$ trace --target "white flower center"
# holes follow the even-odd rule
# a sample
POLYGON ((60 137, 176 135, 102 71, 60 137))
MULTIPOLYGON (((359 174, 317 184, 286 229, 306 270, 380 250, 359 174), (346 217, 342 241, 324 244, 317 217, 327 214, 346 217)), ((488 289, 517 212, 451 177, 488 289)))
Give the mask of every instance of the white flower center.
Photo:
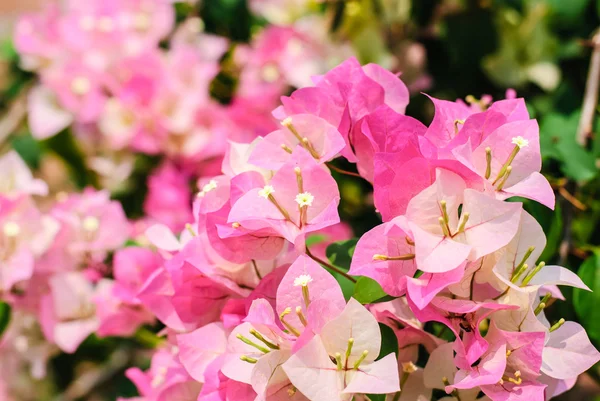
POLYGON ((3 232, 6 237, 10 237, 12 238, 16 237, 20 234, 21 230, 20 226, 17 223, 13 222, 8 222, 3 225, 3 232))
POLYGON ((294 279, 294 286, 300 286, 304 287, 308 285, 309 283, 313 281, 312 277, 309 275, 300 275, 294 279))
POLYGON ((215 180, 210 180, 208 183, 203 186, 201 191, 199 192, 197 196, 200 197, 204 197, 206 194, 207 193, 217 188, 217 181, 215 180))
POLYGON ((273 186, 269 185, 265 185, 258 193, 260 197, 268 198, 271 194, 275 192, 273 186))
POLYGON ((71 85, 71 91, 77 95, 84 95, 90 91, 91 85, 88 79, 84 77, 77 77, 72 80, 71 85))
POLYGON ((99 219, 93 216, 88 216, 86 217, 85 217, 82 223, 83 229, 88 232, 94 232, 98 230, 100 224, 99 219))
POLYGON ((285 119, 281 121, 281 125, 288 127, 289 126, 292 124, 292 117, 286 117, 285 119))
POLYGON ((529 141, 526 139, 520 136, 519 136, 512 138, 512 143, 519 147, 520 149, 528 146, 529 145, 529 141))
POLYGON ((264 81, 270 83, 277 81, 279 79, 280 75, 278 68, 274 65, 272 64, 268 64, 262 68, 261 74, 264 81))
POLYGON ((150 29, 151 22, 150 18, 147 13, 140 12, 135 15, 133 19, 133 25, 135 30, 140 31, 144 31, 148 30, 149 27, 150 29))
POLYGON ((314 197, 311 193, 307 192, 304 192, 297 195, 296 196, 295 200, 298 204, 300 206, 312 206, 312 203, 314 199, 314 197))
POLYGON ((150 385, 154 388, 156 388, 163 384, 165 380, 168 369, 165 367, 162 367, 158 368, 156 373, 150 385))

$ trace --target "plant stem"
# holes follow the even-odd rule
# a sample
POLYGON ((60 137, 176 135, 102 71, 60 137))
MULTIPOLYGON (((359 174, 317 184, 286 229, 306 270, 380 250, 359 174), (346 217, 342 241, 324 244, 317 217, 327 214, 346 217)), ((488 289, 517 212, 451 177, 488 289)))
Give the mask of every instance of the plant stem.
POLYGON ((347 279, 354 283, 358 282, 357 281, 357 280, 339 268, 319 258, 311 253, 308 247, 306 249, 306 253, 310 258, 333 271, 343 276, 347 279))
POLYGON ((598 100, 598 95, 600 75, 600 30, 597 30, 591 41, 593 48, 587 80, 582 108, 582 113, 577 132, 576 137, 577 142, 582 146, 586 146, 589 136, 592 131, 595 110, 598 100))
POLYGON ((342 174, 355 177, 364 178, 360 174, 356 173, 341 169, 330 163, 326 163, 327 167, 341 174, 342 174))

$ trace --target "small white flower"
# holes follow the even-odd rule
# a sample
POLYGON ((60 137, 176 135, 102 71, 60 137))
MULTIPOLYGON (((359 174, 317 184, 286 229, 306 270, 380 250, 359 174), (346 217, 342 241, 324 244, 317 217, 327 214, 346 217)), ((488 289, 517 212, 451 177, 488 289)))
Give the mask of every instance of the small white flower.
POLYGON ((99 219, 93 216, 88 216, 83 219, 82 225, 84 230, 88 232, 95 232, 99 227, 100 224, 99 219))
POLYGON ((301 276, 295 278, 294 281, 294 286, 299 286, 306 287, 309 283, 313 281, 312 277, 309 275, 299 275, 301 276))
POLYGON ((143 32, 148 30, 150 27, 152 22, 149 15, 146 13, 141 12, 136 14, 135 15, 133 19, 133 25, 134 29, 138 30, 143 32))
POLYGON ((79 77, 74 78, 71 83, 71 90, 74 94, 79 95, 84 95, 90 91, 91 85, 88 79, 84 77, 79 76, 79 77))
POLYGON ((202 197, 206 195, 206 193, 207 193, 217 188, 217 184, 216 180, 210 180, 208 183, 203 186, 201 191, 197 194, 198 197, 202 197))
POLYGON ((263 81, 270 83, 277 81, 280 77, 280 73, 278 69, 275 65, 271 64, 268 64, 262 68, 261 74, 263 81))
POLYGON ((267 199, 271 194, 275 192, 274 187, 270 185, 266 185, 258 192, 259 196, 263 197, 267 199))
POLYGON ((152 382, 151 380, 151 385, 153 388, 157 388, 165 382, 166 375, 168 371, 169 370, 165 367, 160 367, 156 370, 155 377, 154 375, 152 382))
POLYGON ((523 148, 528 146, 529 145, 529 141, 526 139, 520 136, 518 136, 513 138, 512 139, 512 143, 516 145, 520 148, 523 148))
POLYGON ((298 204, 300 206, 312 206, 312 203, 314 199, 314 197, 311 193, 307 192, 304 192, 297 195, 296 196, 295 200, 298 204))
POLYGON ((8 222, 3 225, 3 232, 6 237, 16 237, 20 234, 21 230, 20 226, 17 223, 13 222, 8 222))

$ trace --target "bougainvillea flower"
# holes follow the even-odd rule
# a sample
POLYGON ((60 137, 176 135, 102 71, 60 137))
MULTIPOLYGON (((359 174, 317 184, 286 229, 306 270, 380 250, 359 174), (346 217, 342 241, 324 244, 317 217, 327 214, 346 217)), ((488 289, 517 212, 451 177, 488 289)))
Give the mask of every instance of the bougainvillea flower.
POLYGON ((539 141, 539 129, 536 120, 526 120, 513 122, 502 125, 481 142, 478 146, 472 147, 470 139, 466 144, 456 148, 453 152, 458 160, 487 181, 488 190, 495 194, 498 199, 505 199, 515 195, 533 199, 553 209, 555 200, 553 191, 548 182, 539 172, 541 168, 541 157, 539 141))
POLYGON ((119 292, 118 283, 109 279, 102 279, 97 283, 93 299, 96 307, 96 315, 99 321, 99 325, 96 331, 97 335, 101 337, 110 336, 121 336, 125 337, 132 336, 141 325, 146 324, 152 324, 155 320, 154 315, 137 300, 133 303, 126 303, 119 299, 117 295, 119 292))
POLYGON ((36 260, 47 252, 52 245, 56 235, 60 228, 56 220, 48 216, 41 214, 30 197, 19 197, 14 201, 0 195, 0 292, 9 292, 15 284, 31 278, 34 272, 34 265, 36 260))
POLYGON ((406 215, 414 238, 416 263, 421 271, 435 273, 453 270, 466 260, 476 260, 501 248, 510 242, 518 230, 522 206, 517 203, 507 203, 495 200, 486 195, 471 189, 465 189, 465 183, 460 177, 449 171, 439 170, 436 182, 410 201, 406 215), (460 217, 458 210, 462 203, 460 217))
POLYGON ((399 113, 386 105, 381 105, 371 113, 365 116, 354 128, 350 135, 350 140, 353 145, 357 160, 357 166, 359 173, 369 181, 373 183, 374 177, 374 159, 376 153, 397 153, 405 151, 409 143, 412 142, 417 146, 417 138, 425 134, 426 128, 422 123, 415 119, 399 113))
POLYGON ((261 371, 270 365, 272 374, 281 369, 280 364, 273 365, 269 362, 273 359, 287 359, 291 352, 291 340, 292 336, 287 334, 278 326, 272 306, 265 299, 258 299, 253 302, 244 323, 234 329, 229 336, 224 364, 222 370, 225 375, 231 379, 256 386, 263 394, 269 385, 268 380, 262 382, 263 373, 254 374, 255 369, 261 371), (258 364, 263 358, 267 358, 265 364, 258 364), (260 384, 255 381, 260 380, 260 384))
POLYGON ((421 310, 414 305, 409 297, 409 304, 414 314, 420 322, 436 321, 444 324, 453 331, 457 339, 454 344, 456 355, 455 362, 458 367, 470 366, 487 350, 488 344, 479 331, 479 325, 483 320, 499 311, 519 308, 514 305, 509 305, 492 302, 476 302, 466 299, 462 300, 439 296, 432 300, 430 304, 421 310))
POLYGON ((352 162, 357 161, 351 146, 349 135, 353 127, 358 121, 381 105, 385 104, 398 113, 404 113, 409 97, 408 89, 397 76, 375 64, 369 64, 361 67, 360 63, 354 58, 350 58, 324 75, 313 78, 316 88, 302 88, 293 93, 290 97, 282 98, 283 105, 273 113, 277 118, 282 119, 294 114, 305 113, 314 114, 323 118, 336 127, 345 140, 347 145, 341 154, 352 162))
POLYGON ((73 353, 84 340, 100 326, 96 313, 95 305, 93 301, 94 289, 92 283, 88 281, 82 273, 76 272, 70 272, 54 275, 49 281, 50 293, 42 298, 40 309, 40 320, 44 334, 48 340, 54 343, 65 352, 73 353))
POLYGON ((337 207, 340 197, 336 182, 327 171, 322 168, 307 151, 301 148, 296 148, 292 159, 279 169, 271 181, 262 188, 254 188, 241 197, 232 207, 227 221, 236 228, 240 227, 254 231, 268 228, 273 230, 277 235, 284 238, 294 244, 300 236, 340 222, 337 207))
POLYGON ((153 355, 150 367, 147 371, 143 371, 138 368, 131 368, 126 371, 126 376, 135 384, 140 395, 146 400, 166 401, 170 400, 187 401, 196 401, 202 385, 191 378, 179 361, 177 354, 177 347, 173 347, 168 346, 160 349, 153 355))
POLYGON ((376 320, 362 305, 352 298, 340 316, 332 320, 323 327, 320 333, 293 355, 283 365, 283 369, 294 386, 311 401, 351 400, 354 393, 378 393, 382 394, 400 391, 397 363, 394 355, 390 354, 379 360, 375 361, 380 352, 381 336, 376 320))
POLYGON ((0 182, 0 194, 11 198, 18 194, 43 195, 47 195, 48 188, 45 182, 39 179, 34 178, 26 164, 15 151, 11 151, 0 157, 0 170, 3 174, 2 184, 0 182))
POLYGON ((96 191, 89 188, 80 194, 72 194, 65 198, 61 198, 51 211, 51 216, 62 225, 53 245, 44 258, 40 262, 40 269, 46 271, 67 270, 83 262, 89 265, 102 263, 108 252, 116 249, 122 246, 128 237, 131 228, 120 203, 111 199, 108 191, 96 191))
POLYGON ((28 98, 28 124, 34 137, 41 140, 53 136, 69 126, 74 120, 73 114, 61 108, 57 101, 56 96, 51 89, 43 86, 36 86, 31 91, 28 98))
POLYGON ((179 360, 193 379, 201 383, 205 383, 205 373, 209 365, 213 362, 220 356, 225 353, 227 344, 227 334, 221 323, 211 323, 190 332, 177 335, 177 345, 179 348, 179 360))
POLYGON ((144 211, 150 217, 156 220, 156 222, 167 225, 172 231, 180 231, 185 228, 185 224, 193 220, 191 209, 191 195, 188 183, 188 178, 185 173, 179 170, 173 164, 165 163, 154 171, 148 179, 148 193, 144 202, 144 211))
POLYGON ((542 363, 542 355, 545 333, 506 332, 498 329, 492 324, 486 338, 490 345, 488 349, 482 356, 479 364, 467 369, 461 369, 456 373, 453 384, 446 387, 448 394, 455 389, 468 389, 478 386, 493 401, 528 399, 539 401, 545 400, 544 393, 545 385, 537 381, 542 363))
MULTIPOLYGON (((318 333, 327 322, 340 314, 346 305, 340 286, 332 275, 306 255, 300 255, 287 271, 277 290, 276 310, 287 329, 301 334, 305 332, 305 326, 313 332, 318 333)), ((308 333, 302 340, 307 341, 313 333, 308 333)))
POLYGON ((423 323, 418 320, 410 309, 406 297, 402 297, 389 302, 379 303, 370 306, 370 310, 374 315, 378 321, 393 329, 396 335, 398 346, 398 357, 399 367, 404 370, 407 367, 401 365, 409 362, 417 363, 419 355, 419 350, 420 346, 424 347, 426 351, 430 353, 445 341, 425 331, 423 323))
POLYGON ((322 118, 309 114, 297 114, 288 117, 282 121, 283 128, 272 132, 256 145, 249 159, 249 163, 268 169, 277 170, 291 159, 293 150, 298 146, 304 147, 319 164, 323 163, 332 159, 345 147, 345 141, 335 127, 322 118))
POLYGON ((452 101, 442 100, 431 97, 429 97, 435 108, 435 115, 424 136, 438 148, 443 148, 452 141, 453 138, 457 136, 460 128, 467 118, 475 111, 462 101, 452 101))
MULTIPOLYGON (((453 384, 457 369, 454 362, 453 343, 447 343, 441 345, 431 352, 430 356, 424 369, 424 384, 427 388, 445 390, 447 386, 453 384)), ((457 389, 452 392, 452 396, 442 398, 443 401, 455 401, 459 399, 462 401, 489 401, 488 397, 478 398, 480 391, 478 387, 471 389, 457 389)))
POLYGON ((415 245, 412 239, 408 234, 406 219, 402 216, 378 226, 363 235, 357 243, 352 260, 349 274, 367 276, 377 281, 387 293, 393 296, 400 296, 405 294, 407 278, 413 277, 417 269, 415 262, 415 245))
POLYGON ((566 322, 555 330, 550 332, 543 350, 541 371, 552 378, 564 380, 567 379, 573 379, 590 368, 600 360, 600 354, 591 343, 583 327, 579 324, 575 322, 566 322))

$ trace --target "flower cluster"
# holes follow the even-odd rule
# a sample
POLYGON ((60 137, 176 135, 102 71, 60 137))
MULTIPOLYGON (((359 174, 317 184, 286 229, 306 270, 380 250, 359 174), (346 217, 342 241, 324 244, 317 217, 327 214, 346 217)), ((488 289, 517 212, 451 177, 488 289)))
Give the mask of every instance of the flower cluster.
MULTIPOLYGON (((59 193, 54 200, 47 197, 48 189, 43 181, 33 178, 27 166, 14 151, 0 157, 3 184, 0 188, 0 299, 11 305, 18 316, 0 346, 8 361, 13 351, 30 366, 32 375, 37 378, 44 377, 46 360, 58 351, 74 352, 84 339, 96 331, 100 335, 130 335, 141 323, 154 321, 154 317, 136 298, 135 282, 145 279, 142 272, 132 265, 132 249, 121 249, 133 230, 119 203, 110 199, 107 191, 98 191, 90 188, 81 193, 59 193), (108 258, 114 251, 114 279, 105 278, 109 269, 108 258), (44 203, 44 209, 38 208, 37 203, 44 203)), ((15 375, 15 369, 8 365, 4 376, 15 375)))
POLYGON ((368 399, 374 394, 388 394, 394 400, 430 400, 436 389, 444 391, 450 400, 547 400, 569 389, 577 377, 600 359, 582 327, 575 322, 547 321, 544 308, 562 297, 558 284, 588 289, 575 274, 562 267, 537 262, 547 241, 540 226, 519 203, 505 200, 514 196, 527 197, 553 208, 554 195, 541 170, 537 122, 530 119, 523 100, 510 93, 506 100, 455 102, 432 99, 437 112, 429 128, 403 114, 409 96, 405 86, 394 75, 375 65, 361 66, 352 58, 315 80, 315 86, 296 90, 274 113, 281 121, 281 128, 248 144, 231 143, 222 167, 222 175, 202 179, 194 203, 194 221, 177 237, 166 226, 151 226, 146 234, 165 260, 163 266, 150 277, 137 296, 168 328, 168 343, 154 356, 150 372, 129 371, 145 400, 160 400, 179 393, 187 400, 303 400, 318 401, 368 399), (327 165, 339 155, 356 164, 361 175, 374 184, 375 205, 385 221, 359 238, 348 274, 328 263, 314 244, 315 236, 328 243, 341 223, 337 210, 341 195, 327 165), (364 305, 343 293, 339 282, 352 285, 353 276, 365 276, 377 281, 389 296, 387 302, 364 305), (392 329, 398 344, 398 354, 383 351, 380 324, 392 329), (451 332, 451 341, 430 334, 423 324, 435 321, 451 332))
MULTIPOLYGON (((380 399, 411 401, 448 400, 545 401, 573 387, 577 376, 600 360, 600 356, 578 322, 549 321, 544 312, 555 301, 564 299, 558 285, 588 289, 572 271, 538 261, 547 241, 542 228, 515 197, 526 198, 554 208, 554 192, 541 171, 538 125, 512 91, 500 102, 487 97, 453 102, 431 98, 436 113, 429 127, 405 114, 410 92, 398 76, 376 64, 362 65, 352 57, 320 76, 334 58, 324 53, 347 54, 347 49, 330 45, 323 33, 304 30, 299 26, 270 26, 232 52, 226 39, 202 33, 197 19, 188 20, 175 30, 172 3, 166 0, 67 1, 65 6, 21 19, 14 38, 24 66, 41 76, 29 99, 29 125, 35 137, 46 138, 71 125, 78 136, 112 150, 165 155, 165 159, 150 175, 142 220, 131 221, 108 191, 89 188, 80 193, 50 193, 46 183, 35 178, 15 152, 0 157, 0 297, 19 317, 0 342, 2 356, 17 362, 0 366, 0 394, 24 359, 34 377, 43 377, 47 359, 59 350, 72 354, 89 335, 127 337, 158 319, 165 327, 149 369, 130 368, 126 373, 141 394, 137 400, 226 401, 339 401, 380 399), (327 245, 353 237, 350 227, 339 218, 340 191, 332 173, 339 157, 356 166, 358 176, 373 185, 373 203, 383 222, 358 239, 349 267, 327 261, 327 245), (210 97, 224 57, 230 57, 239 73, 238 88, 226 106, 210 97), (366 301, 360 283, 374 284, 385 295, 366 301), (300 89, 278 99, 292 85, 300 89)), ((251 1, 251 7, 271 20, 305 11, 310 1, 251 1)))

